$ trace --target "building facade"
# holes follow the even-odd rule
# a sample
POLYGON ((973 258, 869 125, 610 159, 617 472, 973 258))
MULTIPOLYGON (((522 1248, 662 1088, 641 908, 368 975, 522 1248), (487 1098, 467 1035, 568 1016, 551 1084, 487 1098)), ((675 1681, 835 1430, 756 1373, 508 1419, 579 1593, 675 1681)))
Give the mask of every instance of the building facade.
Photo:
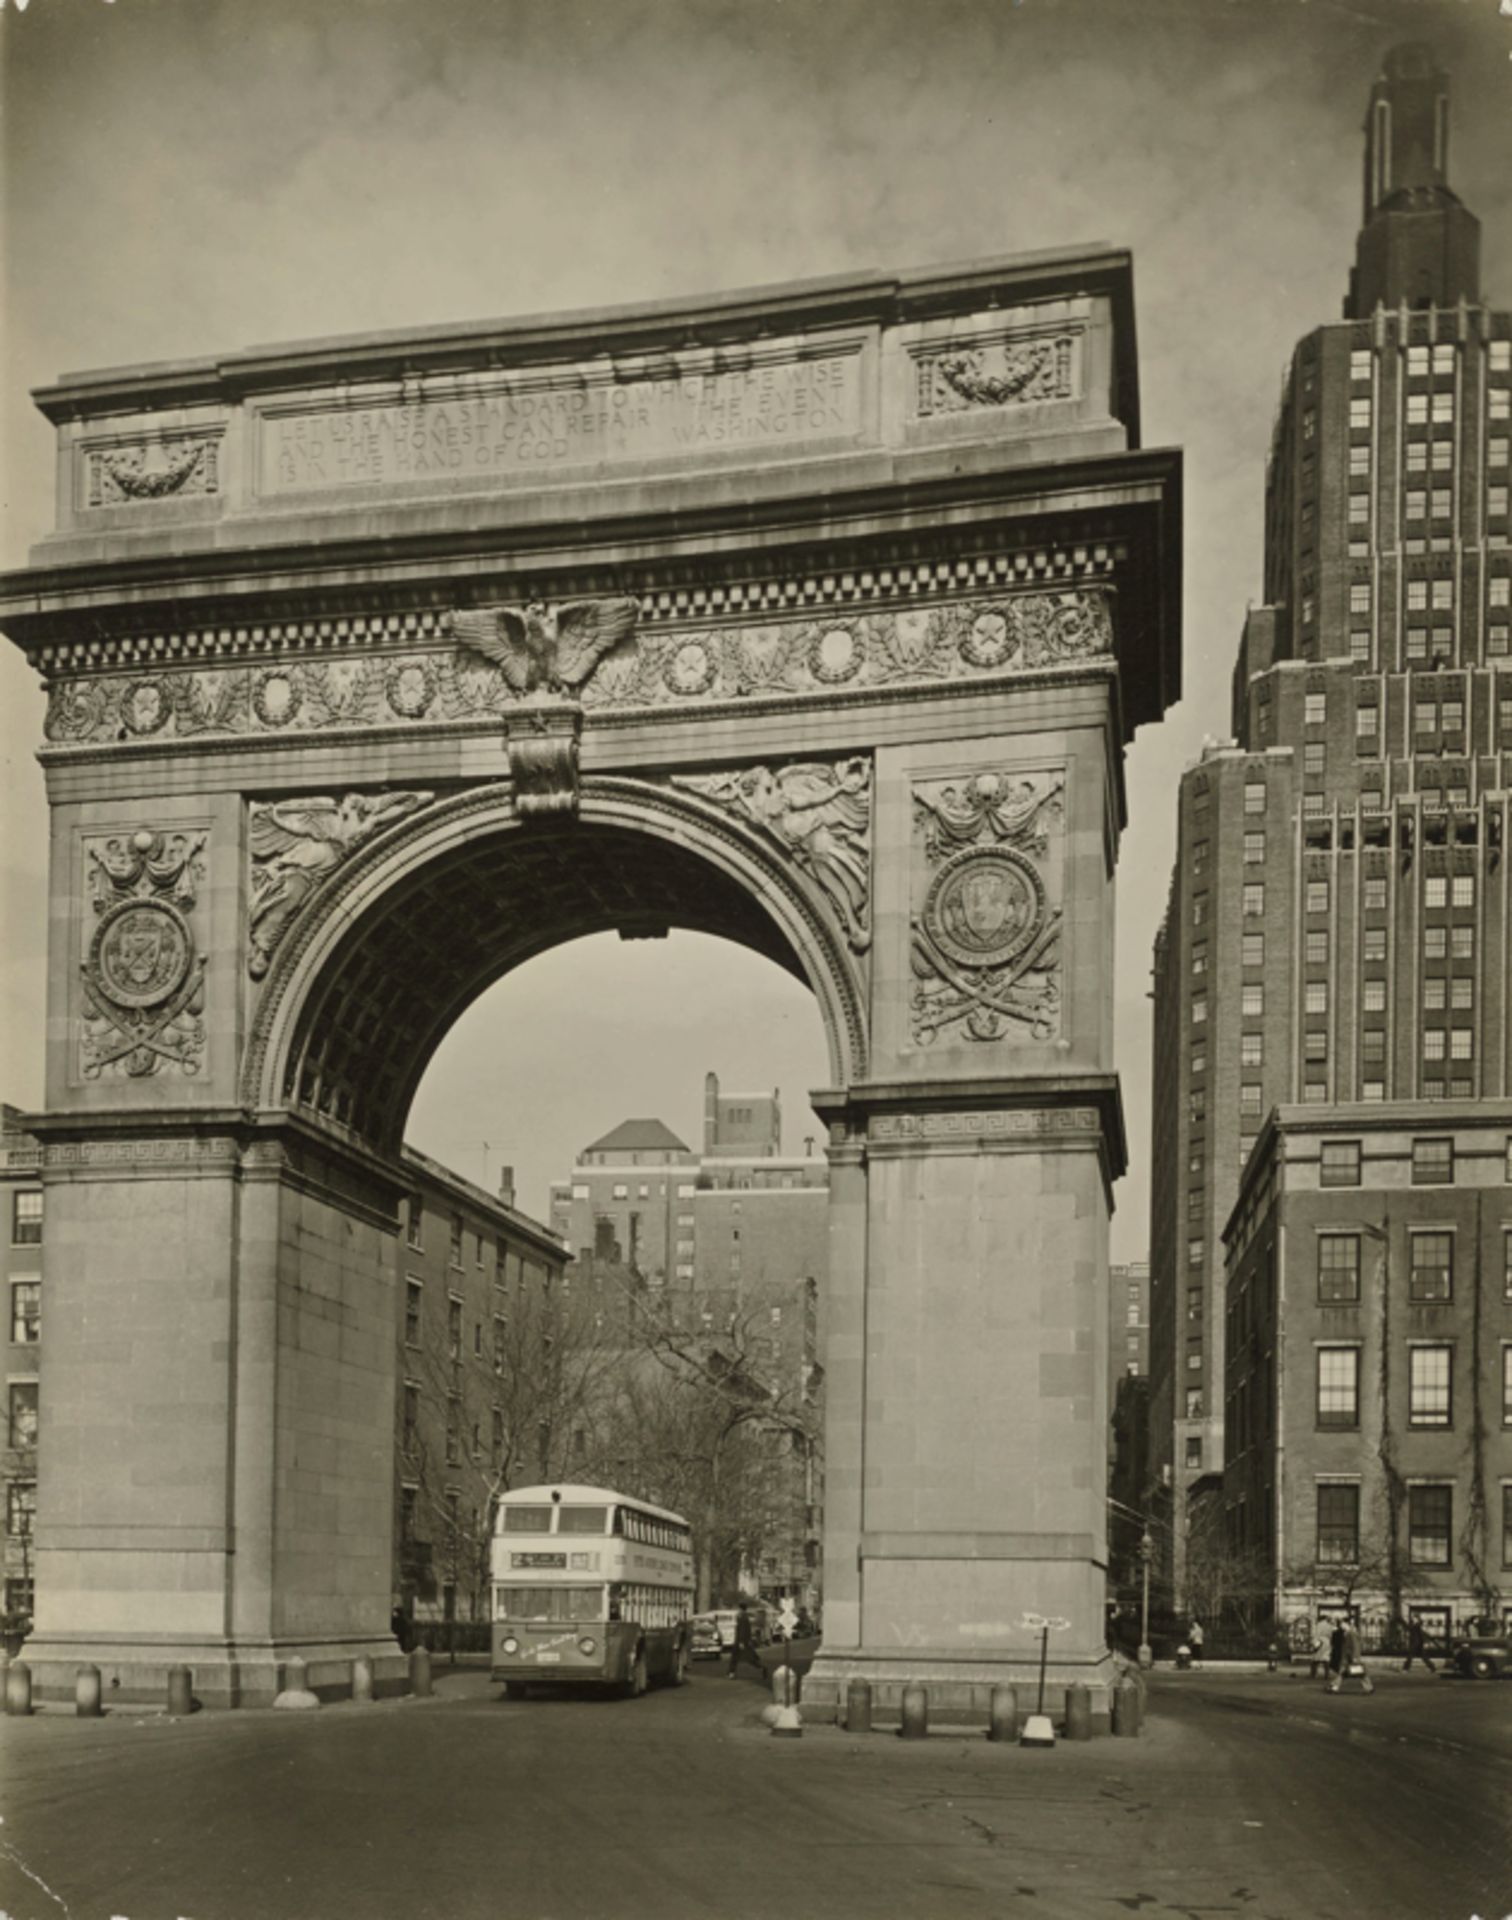
POLYGON ((1439 1643, 1487 1616, 1512 1629, 1512 1101, 1387 1103, 1373 1108, 1282 1106, 1272 1114, 1251 1157, 1228 1232, 1225 1515, 1233 1561, 1266 1572, 1276 1619, 1284 1624, 1352 1612, 1377 1644, 1414 1616, 1439 1643))
POLYGON ((41 1143, 25 1130, 19 1111, 8 1105, 0 1109, 0 1205, 3 1209, 4 1231, 0 1241, 7 1315, 6 1422, 3 1468, 5 1513, 3 1609, 9 1631, 22 1631, 30 1621, 34 1602, 33 1534, 36 1509, 37 1453, 45 1223, 41 1143))
POLYGON ((1209 749, 1181 780, 1177 859, 1155 957, 1150 1489, 1167 1504, 1163 1567, 1180 1602, 1190 1495, 1225 1466, 1224 1229, 1265 1116, 1277 1105, 1345 1113, 1362 1140, 1404 1104, 1499 1102, 1512 1086, 1508 873, 1503 863, 1512 754, 1512 569, 1508 501, 1512 395, 1512 316, 1481 301, 1477 224, 1448 187, 1448 81, 1425 48, 1401 47, 1387 55, 1367 109, 1365 213, 1343 316, 1300 341, 1284 382, 1266 477, 1265 604, 1247 617, 1233 680, 1233 742, 1209 749))
POLYGON ((577 1360, 557 1348, 568 1250, 544 1226, 408 1146, 401 1158, 410 1193, 403 1207, 400 1248, 402 1273, 395 1459, 394 1604, 412 1619, 485 1619, 493 1496, 515 1483, 567 1473, 586 1441, 582 1397, 559 1369, 577 1360))

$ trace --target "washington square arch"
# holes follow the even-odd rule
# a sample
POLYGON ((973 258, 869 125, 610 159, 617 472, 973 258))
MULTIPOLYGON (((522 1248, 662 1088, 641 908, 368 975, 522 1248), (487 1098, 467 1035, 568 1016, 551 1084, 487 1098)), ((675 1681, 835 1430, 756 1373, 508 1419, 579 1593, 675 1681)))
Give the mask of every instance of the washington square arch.
POLYGON ((49 1249, 32 1669, 46 1691, 68 1692, 82 1660, 139 1693, 183 1661, 207 1704, 266 1703, 296 1654, 316 1673, 389 1657, 399 1147, 411 1098, 440 1039, 478 994, 522 961, 582 935, 696 929, 754 948, 811 987, 828 1037, 828 1085, 812 1091, 831 1159, 830 1261, 821 1332, 826 1376, 824 1634, 805 1705, 823 1716, 856 1675, 961 1701, 1033 1669, 1036 1615, 1056 1618, 1051 1687, 1085 1680, 1103 1712, 1107 1227, 1125 1150, 1112 1050, 1114 880, 1127 741, 1179 695, 1180 456, 1141 450, 1131 262, 1092 248, 632 308, 297 345, 68 377, 35 397, 57 430, 56 529, 0 587, 3 627, 48 683, 44 762, 51 822, 44 1165, 49 1249))

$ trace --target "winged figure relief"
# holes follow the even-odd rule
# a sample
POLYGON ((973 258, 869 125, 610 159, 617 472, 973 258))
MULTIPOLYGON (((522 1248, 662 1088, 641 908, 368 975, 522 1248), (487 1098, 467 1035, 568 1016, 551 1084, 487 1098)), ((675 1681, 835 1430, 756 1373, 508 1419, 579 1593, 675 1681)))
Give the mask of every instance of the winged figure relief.
POLYGON ((541 601, 455 612, 452 630, 460 644, 498 666, 511 690, 520 695, 540 694, 577 695, 601 661, 634 635, 639 603, 631 597, 564 602, 551 607, 541 601))
POLYGON ((326 796, 279 803, 253 803, 250 811, 249 846, 252 859, 252 894, 249 927, 249 970, 254 978, 262 977, 289 922, 322 882, 364 840, 430 800, 430 793, 394 792, 372 795, 350 792, 338 800, 326 796))

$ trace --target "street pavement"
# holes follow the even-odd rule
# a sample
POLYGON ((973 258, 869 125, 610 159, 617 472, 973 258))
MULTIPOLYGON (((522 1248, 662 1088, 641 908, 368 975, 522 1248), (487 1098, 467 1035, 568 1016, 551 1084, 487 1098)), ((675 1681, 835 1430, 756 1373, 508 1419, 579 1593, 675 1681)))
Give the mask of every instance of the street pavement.
POLYGON ((761 1722, 762 1686, 701 1661, 691 1685, 631 1701, 564 1694, 504 1703, 481 1671, 442 1672, 435 1700, 169 1718, 121 1709, 94 1723, 58 1710, 0 1722, 0 1912, 14 1920, 649 1920, 1114 1920, 1121 1913, 1192 1920, 1503 1920, 1512 1903, 1512 1686, 1382 1673, 1374 1696, 1337 1695, 1285 1672, 1156 1674, 1144 1737, 1023 1750, 942 1732, 921 1743, 810 1726, 799 1741, 774 1737, 761 1722))

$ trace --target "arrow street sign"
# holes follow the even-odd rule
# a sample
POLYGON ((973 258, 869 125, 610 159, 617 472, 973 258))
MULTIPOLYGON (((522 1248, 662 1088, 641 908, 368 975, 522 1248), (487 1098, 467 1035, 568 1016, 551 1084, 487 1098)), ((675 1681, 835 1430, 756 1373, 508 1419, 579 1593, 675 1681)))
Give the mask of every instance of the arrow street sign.
POLYGON ((1067 1618, 1042 1616, 1036 1613, 1025 1613, 1021 1618, 1021 1628, 1036 1631, 1054 1631, 1070 1629, 1071 1623, 1067 1618))

